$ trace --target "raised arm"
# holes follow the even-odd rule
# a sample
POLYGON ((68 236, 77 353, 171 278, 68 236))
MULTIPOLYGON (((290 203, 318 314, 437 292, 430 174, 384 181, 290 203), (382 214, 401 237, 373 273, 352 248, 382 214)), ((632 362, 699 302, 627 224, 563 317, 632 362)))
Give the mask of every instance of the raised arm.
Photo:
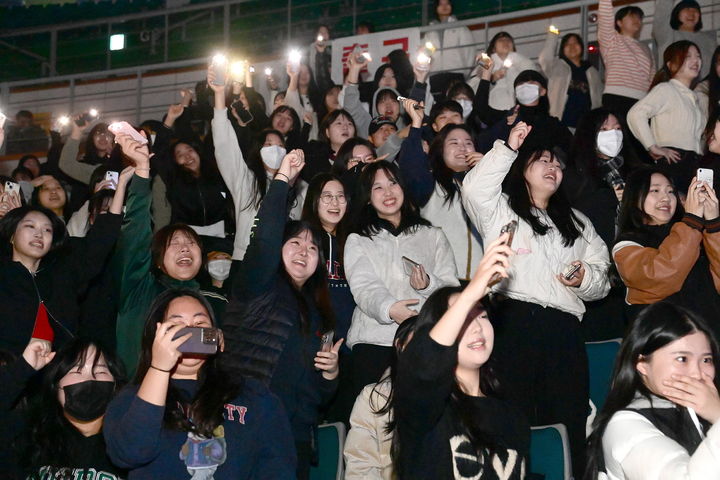
POLYGON ((96 165, 85 164, 78 161, 79 146, 83 131, 88 125, 87 121, 78 127, 76 121, 81 121, 81 114, 71 120, 72 128, 71 134, 62 149, 59 161, 59 167, 65 174, 82 183, 89 184, 91 178, 94 171, 97 167, 96 165))
POLYGON ((303 150, 292 150, 283 159, 280 167, 266 194, 256 217, 245 256, 233 286, 233 294, 235 298, 252 297, 263 293, 274 280, 282 261, 282 238, 287 219, 287 198, 291 183, 295 182, 305 164, 303 150))
POLYGON ((469 313, 479 300, 487 294, 490 281, 496 273, 507 279, 507 270, 512 250, 503 243, 508 239, 506 234, 489 245, 472 281, 457 297, 455 301, 435 325, 430 330, 422 329, 416 331, 414 336, 399 356, 396 383, 396 419, 407 426, 417 435, 432 428, 437 422, 444 411, 455 383, 455 367, 457 363, 457 342, 469 313))
POLYGON ((348 72, 343 89, 344 95, 344 101, 343 105, 344 109, 350 113, 354 120, 356 125, 356 135, 364 138, 368 138, 368 129, 372 119, 370 114, 362 106, 360 100, 360 95, 358 86, 360 73, 362 69, 368 65, 369 61, 364 57, 360 64, 354 54, 348 55, 348 72))
POLYGON ((598 18, 597 37, 601 53, 603 56, 607 54, 608 49, 612 47, 618 33, 615 29, 615 24, 612 0, 599 0, 598 13, 598 18))
POLYGON ((215 102, 214 115, 211 123, 215 155, 219 171, 230 191, 236 207, 236 211, 246 207, 251 200, 255 178, 253 174, 247 166, 234 129, 229 119, 225 105, 225 94, 224 87, 213 85, 214 73, 213 69, 208 69, 208 83, 215 93, 215 102))
POLYGON ((435 188, 435 180, 430 167, 427 154, 423 150, 422 145, 421 128, 424 115, 421 110, 416 110, 412 107, 418 103, 412 100, 404 100, 404 106, 412 121, 409 136, 403 141, 397 161, 402 177, 409 186, 408 190, 413 200, 418 206, 423 207, 429 200, 435 188))
MULTIPOLYGON (((673 6, 673 0, 655 0, 652 29, 652 34, 658 48, 670 43, 673 37, 673 31, 670 25, 670 19, 673 6)), ((660 58, 662 58, 662 52, 660 52, 660 58)))
POLYGON ((517 151, 532 128, 523 122, 519 122, 512 130, 507 143, 497 140, 493 147, 466 175, 463 181, 462 192, 463 205, 469 217, 478 230, 482 233, 488 225, 492 224, 494 216, 499 213, 498 208, 503 201, 502 196, 502 183, 517 155, 517 151))
POLYGON ((538 62, 543 72, 547 77, 551 77, 555 66, 555 62, 559 61, 557 53, 559 35, 555 33, 548 31, 544 45, 539 55, 538 62))

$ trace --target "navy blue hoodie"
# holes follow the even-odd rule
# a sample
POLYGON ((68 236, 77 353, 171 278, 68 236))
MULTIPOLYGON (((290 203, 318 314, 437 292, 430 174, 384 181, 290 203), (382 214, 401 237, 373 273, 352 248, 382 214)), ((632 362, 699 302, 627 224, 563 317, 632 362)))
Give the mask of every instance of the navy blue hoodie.
MULTIPOLYGON (((239 396, 225 405, 222 424, 227 455, 225 462, 218 466, 213 476, 216 480, 231 479, 295 479, 296 457, 291 430, 281 402, 259 381, 246 378, 239 396)), ((156 406, 137 397, 138 385, 124 389, 110 404, 105 417, 104 430, 108 453, 114 464, 129 469, 128 479, 159 479, 164 478, 178 480, 191 478, 181 457, 181 449, 188 438, 188 432, 163 428, 164 406, 156 406)), ((192 398, 198 387, 196 380, 171 380, 172 384, 188 398, 192 398)))

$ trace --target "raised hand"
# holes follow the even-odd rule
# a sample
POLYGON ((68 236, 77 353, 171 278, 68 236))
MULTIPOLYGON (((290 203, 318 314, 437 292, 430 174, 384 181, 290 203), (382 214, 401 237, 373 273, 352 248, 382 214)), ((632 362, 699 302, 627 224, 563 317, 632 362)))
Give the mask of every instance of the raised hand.
POLYGON ((493 279, 498 278, 508 278, 509 258, 515 254, 507 244, 510 234, 505 233, 488 245, 473 278, 465 289, 471 295, 473 299, 478 300, 485 296, 489 291, 493 279))
POLYGON ((32 337, 29 343, 24 350, 22 355, 24 359, 33 369, 37 371, 41 369, 51 362, 56 353, 52 351, 52 344, 46 340, 43 340, 32 337))
POLYGON ((529 134, 532 130, 532 126, 528 125, 524 122, 520 121, 512 129, 509 135, 507 143, 509 147, 516 151, 520 148, 529 134))
MULTIPOLYGON (((124 134, 117 134, 114 140, 120 145, 124 155, 131 159, 135 164, 136 170, 141 171, 146 169, 149 177, 149 163, 150 153, 148 144, 143 144, 133 139, 130 135, 124 134)), ((147 137, 145 131, 141 131, 140 134, 145 137, 147 137)))
POLYGON ((278 179, 283 180, 283 177, 292 186, 305 165, 304 152, 300 149, 295 149, 287 153, 283 159, 281 165, 276 174, 279 178, 278 179))
POLYGON ((418 102, 414 100, 407 98, 401 102, 405 110, 410 117, 411 121, 412 127, 417 128, 421 128, 424 117, 424 103, 422 102, 418 102), (415 105, 423 107, 423 108, 415 109, 415 105))

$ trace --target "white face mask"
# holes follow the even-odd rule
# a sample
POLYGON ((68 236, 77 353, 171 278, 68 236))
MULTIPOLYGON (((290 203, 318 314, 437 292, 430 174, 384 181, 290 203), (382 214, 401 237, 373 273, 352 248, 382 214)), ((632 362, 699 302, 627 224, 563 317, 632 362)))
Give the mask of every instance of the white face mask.
POLYGON ((269 169, 276 170, 280 167, 282 160, 286 154, 286 149, 281 146, 277 145, 273 145, 269 146, 261 147, 260 154, 263 162, 269 169))
POLYGON ((515 87, 515 93, 517 101, 522 105, 529 105, 535 102, 539 99, 540 95, 540 88, 538 85, 529 83, 524 83, 515 87))
POLYGON ((209 273, 212 279, 219 281, 223 281, 229 278, 232 261, 229 259, 218 259, 214 260, 210 260, 207 265, 209 273))
POLYGON ((597 148, 599 152, 611 158, 616 157, 621 151, 623 144, 623 135, 621 130, 609 130, 597 132, 597 148))
POLYGON ((462 115, 464 120, 467 119, 472 111, 473 107, 472 101, 467 99, 458 99, 457 102, 461 105, 462 109, 462 115))

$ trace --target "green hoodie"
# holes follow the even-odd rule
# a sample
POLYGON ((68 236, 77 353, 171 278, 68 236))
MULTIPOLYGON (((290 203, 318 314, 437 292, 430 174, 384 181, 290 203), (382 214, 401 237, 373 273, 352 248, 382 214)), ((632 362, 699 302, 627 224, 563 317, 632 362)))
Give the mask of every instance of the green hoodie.
MULTIPOLYGON (((122 275, 120 289, 119 311, 116 328, 117 342, 117 353, 131 376, 134 372, 140 355, 142 334, 149 309, 157 295, 170 288, 187 288, 199 291, 199 283, 195 280, 181 281, 165 275, 156 276, 153 272, 151 245, 153 235, 151 221, 151 180, 134 175, 129 186, 125 218, 119 241, 119 249, 122 265, 122 275)), ((219 322, 228 300, 218 293, 201 291, 212 307, 217 321, 219 322)))

